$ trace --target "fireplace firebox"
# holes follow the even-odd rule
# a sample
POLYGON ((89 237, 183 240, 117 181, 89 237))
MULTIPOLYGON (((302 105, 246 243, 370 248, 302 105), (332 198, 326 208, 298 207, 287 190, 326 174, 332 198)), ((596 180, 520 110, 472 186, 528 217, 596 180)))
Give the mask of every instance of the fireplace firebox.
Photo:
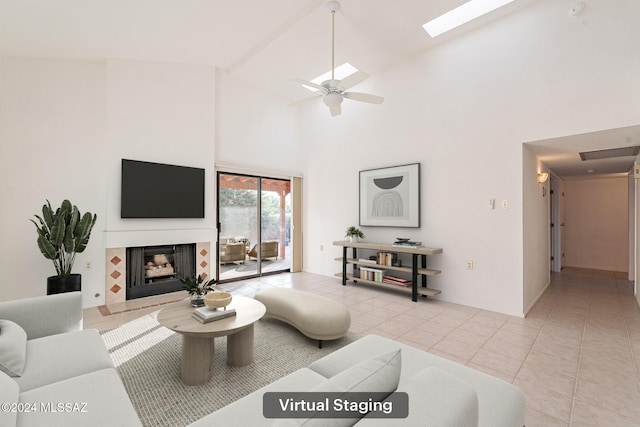
POLYGON ((178 245, 166 245, 142 247, 130 247, 126 249, 126 300, 173 292, 184 289, 180 279, 195 277, 196 267, 196 244, 180 244, 178 245))

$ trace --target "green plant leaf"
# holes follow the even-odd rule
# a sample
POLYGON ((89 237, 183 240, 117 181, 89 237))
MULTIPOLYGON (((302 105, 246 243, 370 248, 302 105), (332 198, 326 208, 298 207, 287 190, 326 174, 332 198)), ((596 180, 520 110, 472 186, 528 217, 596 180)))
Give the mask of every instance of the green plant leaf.
POLYGON ((80 253, 84 251, 88 243, 91 231, 96 221, 97 217, 95 214, 92 218, 90 213, 86 212, 82 217, 75 228, 75 251, 80 253))
POLYGON ((51 228, 49 239, 52 245, 58 249, 61 247, 65 234, 65 227, 66 225, 63 217, 61 215, 54 219, 56 220, 51 228))
POLYGON ((37 240, 38 246, 41 252, 46 259, 54 260, 57 258, 58 252, 54 246, 50 241, 43 236, 39 236, 37 240))
POLYGON ((66 229, 64 240, 64 251, 70 253, 76 252, 77 250, 77 242, 73 232, 74 232, 74 230, 71 226, 67 226, 66 229))
POLYGON ((62 203, 59 209, 60 210, 60 214, 65 216, 65 218, 70 218, 73 207, 73 206, 70 201, 65 199, 62 203))
POLYGON ((49 229, 53 226, 54 220, 53 211, 51 207, 50 203, 47 199, 47 204, 43 205, 42 210, 44 221, 49 229))

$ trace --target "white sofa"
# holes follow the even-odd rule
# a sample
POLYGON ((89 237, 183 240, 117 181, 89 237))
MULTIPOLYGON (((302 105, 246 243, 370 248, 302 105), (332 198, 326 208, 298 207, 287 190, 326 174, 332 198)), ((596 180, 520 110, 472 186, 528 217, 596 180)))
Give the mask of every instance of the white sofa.
POLYGON ((263 397, 265 392, 352 391, 383 391, 382 382, 399 392, 406 392, 409 397, 409 413, 407 418, 381 419, 365 417, 361 419, 306 419, 306 425, 403 426, 450 426, 517 427, 525 425, 525 399, 520 390, 505 381, 390 339, 375 335, 368 335, 275 382, 191 424, 190 427, 201 427, 217 425, 275 426, 280 425, 300 425, 303 419, 279 419, 265 418, 263 414, 263 397), (388 384, 388 378, 371 382, 369 377, 363 382, 363 372, 375 372, 381 365, 370 364, 400 349, 399 362, 396 383, 388 384), (364 384, 363 388, 351 388, 355 384, 364 384))
POLYGON ((3 406, 0 411, 0 426, 141 426, 140 421, 109 355, 102 339, 96 330, 82 330, 82 296, 79 291, 12 301, 0 302, 0 402, 3 406))

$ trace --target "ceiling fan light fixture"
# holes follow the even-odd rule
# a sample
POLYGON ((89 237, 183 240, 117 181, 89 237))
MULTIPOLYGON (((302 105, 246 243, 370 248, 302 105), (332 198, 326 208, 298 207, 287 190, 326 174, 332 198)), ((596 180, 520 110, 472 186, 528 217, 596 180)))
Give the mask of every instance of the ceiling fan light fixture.
POLYGON ((333 92, 326 94, 323 98, 323 102, 330 108, 341 104, 343 100, 343 96, 340 93, 333 92))

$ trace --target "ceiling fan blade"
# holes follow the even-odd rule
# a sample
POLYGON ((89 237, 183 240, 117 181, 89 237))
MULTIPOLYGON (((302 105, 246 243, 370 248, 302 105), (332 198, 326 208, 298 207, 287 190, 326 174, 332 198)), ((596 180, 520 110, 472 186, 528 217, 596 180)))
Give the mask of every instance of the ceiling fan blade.
POLYGON ((369 76, 368 74, 362 71, 358 71, 343 79, 340 84, 340 85, 344 91, 366 80, 369 76))
POLYGON ((384 100, 384 97, 363 93, 352 92, 343 92, 343 97, 357 101, 375 104, 382 104, 384 100))
POLYGON ((326 89, 322 86, 318 84, 308 81, 300 79, 293 79, 293 81, 298 83, 304 86, 312 87, 313 88, 321 91, 326 94, 326 89))
POLYGON ((337 105, 332 105, 330 108, 330 112, 332 116, 336 116, 341 114, 341 105, 339 104, 335 104, 337 105))

